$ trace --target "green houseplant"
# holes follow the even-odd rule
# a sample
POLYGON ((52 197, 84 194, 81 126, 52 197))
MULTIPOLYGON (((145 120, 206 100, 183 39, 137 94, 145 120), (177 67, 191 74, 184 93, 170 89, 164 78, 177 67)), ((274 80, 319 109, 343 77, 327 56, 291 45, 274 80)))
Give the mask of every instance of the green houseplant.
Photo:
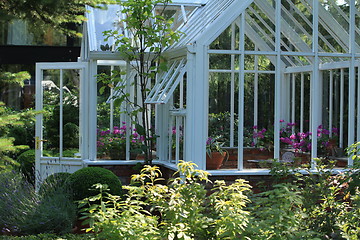
POLYGON ((206 166, 208 170, 210 170, 219 169, 222 165, 224 160, 227 155, 226 151, 222 149, 223 143, 222 143, 216 140, 219 138, 213 138, 209 137, 206 142, 206 166))

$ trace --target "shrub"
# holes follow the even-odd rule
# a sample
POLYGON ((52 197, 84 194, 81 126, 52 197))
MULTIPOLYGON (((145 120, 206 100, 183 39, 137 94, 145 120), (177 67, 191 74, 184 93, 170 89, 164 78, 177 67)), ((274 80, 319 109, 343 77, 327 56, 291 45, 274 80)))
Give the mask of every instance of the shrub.
POLYGON ((92 234, 83 234, 79 235, 71 234, 61 235, 61 236, 54 234, 38 234, 38 235, 18 236, 0 236, 0 240, 84 240, 89 239, 87 240, 92 240, 94 239, 92 234))
POLYGON ((60 173, 55 173, 47 177, 42 184, 40 188, 39 193, 43 195, 49 195, 53 194, 60 189, 65 191, 66 189, 66 183, 65 185, 66 180, 71 174, 72 173, 64 172, 58 172, 60 173))
POLYGON ((27 183, 19 173, 13 172, 10 172, 0 175, 0 229, 4 232, 9 232, 17 234, 28 234, 51 233, 61 234, 70 232, 72 228, 76 215, 76 207, 66 192, 59 188, 53 191, 52 195, 40 194, 37 193, 31 184, 27 183))
POLYGON ((301 223, 303 220, 301 210, 304 200, 299 189, 294 185, 286 183, 274 185, 272 189, 254 196, 252 199, 252 203, 249 209, 250 213, 250 219, 249 226, 245 231, 245 236, 249 237, 249 239, 257 240, 268 239, 307 239, 312 233, 306 230, 303 231, 301 223))
POLYGON ((91 188, 94 184, 99 183, 109 185, 110 193, 116 195, 121 195, 122 191, 122 186, 120 181, 114 173, 109 170, 99 167, 87 167, 81 169, 77 171, 67 178, 66 183, 69 188, 72 189, 73 193, 74 200, 80 200, 97 194, 97 191, 91 188))
MULTIPOLYGON (((30 183, 34 184, 35 180, 35 149, 31 149, 24 152, 18 156, 17 161, 20 165, 19 164, 19 169, 21 172, 30 183)), ((43 151, 43 155, 46 156, 51 156, 47 151, 43 151)))
MULTIPOLYGON (((22 123, 21 125, 13 125, 9 127, 9 132, 8 136, 14 138, 14 144, 17 145, 26 145, 32 148, 35 146, 34 136, 35 134, 35 120, 33 117, 24 115, 21 119, 22 123)), ((30 112, 32 111, 28 109, 27 109, 21 112, 25 113, 30 112)))
POLYGON ((247 224, 248 212, 243 209, 249 201, 245 193, 250 187, 243 179, 237 179, 233 184, 225 185, 224 181, 216 181, 214 185, 213 194, 209 195, 204 183, 209 182, 208 173, 204 171, 195 169, 195 164, 187 162, 182 162, 178 164, 180 177, 171 180, 168 186, 159 184, 162 180, 159 167, 146 165, 139 174, 132 176, 132 186, 123 186, 127 191, 123 199, 106 192, 106 185, 98 184, 94 186, 100 194, 80 201, 79 207, 87 206, 82 211, 90 226, 89 230, 94 230, 97 235, 97 239, 152 239, 239 239, 247 224))
POLYGON ((9 231, 13 233, 17 233, 21 231, 20 227, 21 223, 30 210, 34 208, 36 204, 37 200, 35 195, 30 184, 24 181, 22 176, 19 173, 11 171, 13 172, 7 172, 0 174, 0 225, 0 229, 5 232, 9 231))
POLYGON ((58 189, 50 195, 39 196, 40 200, 38 204, 36 204, 34 209, 25 217, 20 226, 21 233, 26 234, 53 233, 60 234, 68 233, 72 230, 77 214, 76 216, 77 209, 70 196, 66 192, 61 189, 58 189))

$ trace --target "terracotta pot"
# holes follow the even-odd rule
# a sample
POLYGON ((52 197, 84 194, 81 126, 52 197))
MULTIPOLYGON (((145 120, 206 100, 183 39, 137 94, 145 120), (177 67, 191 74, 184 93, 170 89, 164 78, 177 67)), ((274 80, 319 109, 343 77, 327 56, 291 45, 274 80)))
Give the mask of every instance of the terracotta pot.
POLYGON ((206 169, 209 170, 213 170, 220 169, 221 165, 222 167, 223 160, 224 160, 226 156, 226 152, 221 153, 219 152, 211 152, 211 155, 206 154, 206 169))

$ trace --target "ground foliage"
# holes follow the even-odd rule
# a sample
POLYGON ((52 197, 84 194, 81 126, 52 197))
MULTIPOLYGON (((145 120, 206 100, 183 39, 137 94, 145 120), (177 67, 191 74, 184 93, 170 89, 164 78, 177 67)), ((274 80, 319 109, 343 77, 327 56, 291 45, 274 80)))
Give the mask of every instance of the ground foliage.
POLYGON ((310 239, 314 240, 331 239, 360 239, 360 202, 359 187, 355 186, 350 190, 357 169, 352 169, 341 174, 334 174, 333 167, 335 163, 316 158, 317 168, 315 172, 305 167, 301 171, 294 168, 275 162, 271 171, 274 177, 275 184, 265 191, 259 194, 250 194, 250 186, 243 180, 238 179, 235 183, 227 185, 222 181, 215 182, 210 195, 205 186, 210 183, 207 172, 196 170, 193 163, 180 163, 179 168, 180 177, 173 178, 168 186, 157 183, 161 178, 161 173, 157 167, 145 166, 141 173, 132 177, 133 185, 125 187, 128 191, 124 198, 119 197, 108 194, 105 185, 95 185, 102 192, 96 196, 85 199, 79 203, 85 217, 90 225, 89 231, 95 231, 97 239, 238 239, 310 239))
POLYGON ((179 176, 172 179, 168 185, 160 184, 161 178, 161 173, 158 167, 146 165, 139 174, 132 177, 132 185, 124 187, 128 192, 122 200, 120 197, 107 194, 106 185, 96 185, 95 187, 101 190, 100 194, 83 200, 79 205, 83 210, 84 217, 90 225, 89 231, 95 231, 97 239, 237 239, 246 227, 248 212, 243 209, 249 201, 245 193, 251 188, 246 181, 239 179, 234 183, 227 186, 224 181, 215 181, 214 194, 208 195, 204 183, 209 183, 208 173, 204 171, 195 169, 195 164, 184 162, 179 164, 179 176))

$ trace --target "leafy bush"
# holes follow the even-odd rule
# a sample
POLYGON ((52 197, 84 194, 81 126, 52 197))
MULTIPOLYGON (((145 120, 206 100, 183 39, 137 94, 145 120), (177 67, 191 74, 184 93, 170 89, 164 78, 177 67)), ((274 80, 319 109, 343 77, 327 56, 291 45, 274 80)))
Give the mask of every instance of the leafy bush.
POLYGON ((75 204, 72 201, 69 195, 62 191, 58 190, 50 195, 47 195, 40 197, 40 201, 35 207, 23 220, 20 225, 21 233, 26 234, 51 233, 62 234, 71 232, 73 226, 76 219, 76 213, 77 209, 75 204))
MULTIPOLYGON (((21 112, 23 115, 20 119, 22 123, 21 125, 15 125, 9 126, 9 131, 8 136, 14 138, 14 144, 17 145, 26 145, 30 147, 30 148, 34 148, 35 146, 34 138, 35 132, 35 121, 34 117, 28 114, 32 112, 32 110, 30 109, 26 109, 21 112)), ((13 112, 16 113, 18 112, 13 112)))
POLYGON ((35 112, 34 111, 16 112, 16 113, 12 111, 8 108, 4 106, 4 103, 0 102, 0 120, 1 118, 0 125, 0 171, 8 171, 13 169, 13 167, 19 164, 13 159, 17 157, 15 155, 19 150, 23 150, 29 147, 25 145, 19 145, 15 146, 14 144, 15 138, 8 135, 11 127, 20 126, 24 126, 24 119, 30 119, 34 116, 35 112))
POLYGON ((122 191, 122 186, 120 181, 118 177, 111 171, 104 168, 98 167, 86 167, 78 170, 66 179, 66 184, 71 190, 72 188, 74 200, 80 200, 94 195, 98 193, 95 189, 90 189, 94 184, 99 183, 109 185, 110 193, 116 195, 121 195, 122 191))
POLYGON ((259 240, 266 239, 309 239, 305 237, 309 237, 311 233, 306 229, 302 229, 302 223, 303 219, 301 210, 304 200, 299 189, 295 185, 287 184, 280 184, 272 186, 274 189, 261 193, 252 199, 252 203, 249 209, 251 213, 249 226, 245 231, 244 235, 254 240, 259 239, 259 240))
MULTIPOLYGON (((300 174, 299 169, 290 168, 286 165, 280 166, 278 162, 270 172, 276 177, 276 181, 280 180, 289 182, 278 185, 275 185, 273 189, 262 194, 253 200, 255 207, 250 210, 252 214, 251 223, 253 232, 260 231, 270 239, 277 239, 281 236, 285 239, 360 239, 360 228, 359 213, 359 185, 356 186, 356 177, 353 175, 359 172, 356 169, 336 174, 333 170, 336 162, 324 159, 314 159, 316 163, 316 171, 305 168, 306 174, 300 174), (281 207, 288 206, 287 209, 291 209, 291 213, 281 207), (291 203, 291 199, 296 199, 300 201, 291 203), (288 186, 286 190, 283 186, 288 186), (276 209, 281 210, 276 213, 276 209)), ((263 239, 259 234, 256 239, 263 239)))
POLYGON ((23 176, 21 174, 14 172, 8 172, 0 175, 0 229, 4 232, 9 232, 17 234, 55 233, 60 234, 67 233, 71 231, 76 215, 76 207, 67 192, 59 188, 55 190, 51 195, 42 194, 38 194, 35 190, 32 185, 23 180, 23 176))
POLYGON ((79 207, 83 208, 84 217, 90 225, 89 230, 94 230, 98 239, 208 239, 238 239, 246 227, 248 212, 243 209, 249 201, 245 193, 250 187, 244 180, 240 179, 228 186, 222 181, 216 181, 214 185, 213 194, 209 195, 204 183, 209 183, 208 173, 204 171, 195 169, 195 164, 187 162, 182 162, 178 164, 180 176, 171 180, 168 186, 158 183, 163 180, 158 167, 146 165, 139 174, 132 176, 132 185, 123 187, 128 191, 124 198, 109 194, 106 189, 107 185, 96 184, 95 188, 101 193, 95 196, 80 201, 79 207))
MULTIPOLYGON (((19 169, 20 171, 30 183, 34 184, 35 180, 35 149, 31 149, 22 153, 18 156, 17 161, 19 164, 19 169)), ((43 151, 43 156, 51 156, 47 151, 43 151)))
POLYGON ((51 195, 55 193, 59 190, 63 190, 64 191, 69 190, 70 192, 70 189, 66 189, 66 185, 65 183, 67 179, 71 174, 72 173, 64 172, 58 172, 60 173, 55 173, 47 177, 42 184, 40 188, 39 193, 43 195, 51 195))
POLYGON ((92 234, 83 234, 79 235, 71 234, 61 235, 61 236, 54 234, 40 234, 36 235, 18 236, 1 236, 0 234, 0 240, 86 240, 86 239, 90 240, 94 239, 92 234))

